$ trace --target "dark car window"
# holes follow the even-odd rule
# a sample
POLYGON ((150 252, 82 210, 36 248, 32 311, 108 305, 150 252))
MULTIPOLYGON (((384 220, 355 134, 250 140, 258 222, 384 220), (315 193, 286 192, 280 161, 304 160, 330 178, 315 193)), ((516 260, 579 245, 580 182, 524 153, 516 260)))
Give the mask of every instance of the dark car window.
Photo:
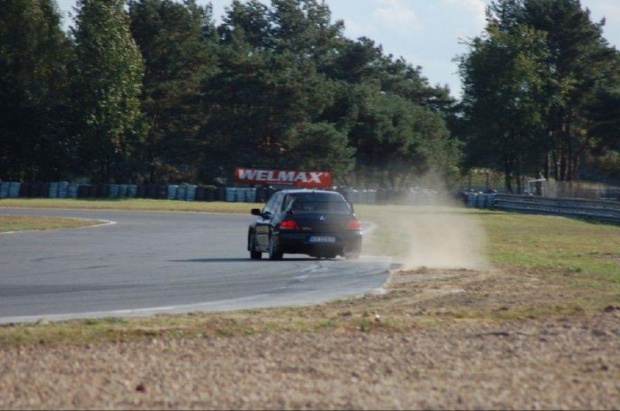
POLYGON ((284 195, 280 193, 279 192, 276 196, 275 202, 273 206, 273 211, 271 212, 275 214, 281 212, 282 210, 282 202, 284 195))
POLYGON ((348 203, 340 195, 321 193, 296 193, 287 196, 284 210, 294 213, 314 213, 318 212, 327 213, 332 213, 347 214, 351 213, 351 209, 348 203))
POLYGON ((273 195, 272 196, 268 201, 263 210, 263 214, 267 212, 272 213, 273 215, 274 209, 274 205, 278 197, 278 195, 277 193, 273 195))

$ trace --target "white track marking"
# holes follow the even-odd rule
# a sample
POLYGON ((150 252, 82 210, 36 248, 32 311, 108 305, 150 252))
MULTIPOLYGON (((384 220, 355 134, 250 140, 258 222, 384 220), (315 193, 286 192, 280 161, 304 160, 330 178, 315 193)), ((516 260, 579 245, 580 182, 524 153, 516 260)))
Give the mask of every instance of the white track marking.
POLYGON ((81 229, 95 228, 112 225, 114 225, 118 223, 115 221, 98 219, 94 221, 99 221, 103 223, 91 226, 77 227, 81 229))
POLYGON ((0 324, 15 323, 29 323, 41 321, 64 321, 74 319, 103 318, 114 317, 134 317, 147 316, 155 314, 161 314, 186 313, 195 311, 200 312, 210 312, 209 308, 225 305, 233 305, 249 301, 256 300, 269 296, 266 294, 260 294, 256 295, 234 299, 183 305, 176 305, 137 309, 132 309, 90 312, 84 313, 78 313, 43 315, 20 316, 0 318, 0 324))

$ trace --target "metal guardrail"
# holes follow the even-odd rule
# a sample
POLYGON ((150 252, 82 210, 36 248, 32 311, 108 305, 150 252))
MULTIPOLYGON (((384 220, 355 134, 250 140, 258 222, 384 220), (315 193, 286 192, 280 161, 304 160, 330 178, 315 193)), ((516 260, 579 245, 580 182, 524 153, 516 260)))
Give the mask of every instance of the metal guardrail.
POLYGON ((528 196, 506 195, 503 194, 495 196, 495 208, 502 210, 541 214, 548 214, 565 216, 586 218, 620 223, 620 202, 615 201, 575 199, 556 199, 528 196))

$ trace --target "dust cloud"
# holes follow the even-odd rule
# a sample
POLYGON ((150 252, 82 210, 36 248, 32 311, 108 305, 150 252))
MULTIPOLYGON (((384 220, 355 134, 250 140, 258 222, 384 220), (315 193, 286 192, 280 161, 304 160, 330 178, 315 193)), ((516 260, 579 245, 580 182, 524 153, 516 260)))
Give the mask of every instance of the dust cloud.
POLYGON ((412 210, 405 219, 399 216, 401 227, 405 230, 409 246, 409 251, 403 262, 405 269, 417 269, 421 267, 447 269, 464 269, 481 270, 489 267, 485 253, 486 245, 486 235, 479 220, 474 216, 456 208, 439 207, 432 209, 427 208, 418 210, 412 210))
POLYGON ((422 205, 383 206, 380 215, 376 215, 374 220, 378 225, 376 236, 370 240, 365 252, 379 251, 381 241, 399 245, 393 249, 381 251, 395 257, 395 261, 403 264, 402 269, 418 269, 422 267, 433 269, 455 269, 484 270, 489 268, 486 252, 487 237, 481 222, 476 214, 449 199, 438 200, 438 205, 422 205))

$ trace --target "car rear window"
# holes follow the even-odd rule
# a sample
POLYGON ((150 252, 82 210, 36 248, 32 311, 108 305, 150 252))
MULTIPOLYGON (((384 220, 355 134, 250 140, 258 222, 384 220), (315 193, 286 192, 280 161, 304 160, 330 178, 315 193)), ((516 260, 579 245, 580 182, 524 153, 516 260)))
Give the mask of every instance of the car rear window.
POLYGON ((287 198, 285 206, 285 210, 295 213, 313 213, 317 212, 330 213, 342 213, 347 214, 351 213, 351 209, 348 203, 339 195, 320 193, 302 193, 298 194, 290 194, 287 198))

